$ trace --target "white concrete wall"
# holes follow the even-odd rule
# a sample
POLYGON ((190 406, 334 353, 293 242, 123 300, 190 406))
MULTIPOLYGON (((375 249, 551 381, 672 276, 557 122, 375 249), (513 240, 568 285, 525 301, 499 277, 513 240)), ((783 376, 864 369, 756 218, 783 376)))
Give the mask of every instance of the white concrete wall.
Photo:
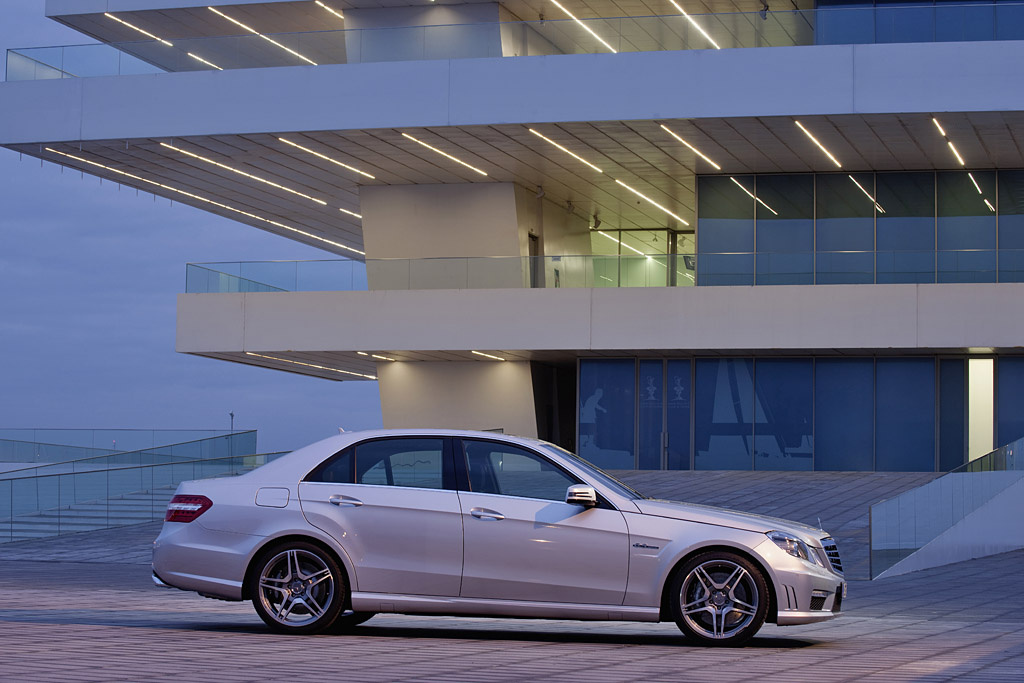
POLYGON ((1024 110, 1024 89, 1005 85, 1024 82, 1024 41, 989 42, 820 46, 572 55, 290 67, 0 83, 0 144, 294 131, 607 120, 869 113, 1024 110))
POLYGON ((537 431, 530 365, 523 362, 381 363, 377 364, 384 428, 413 428, 500 429, 509 434, 536 437, 537 431))
POLYGON ((919 550, 879 575, 879 579, 967 560, 1024 548, 1024 524, 1020 524, 1024 516, 1024 479, 1020 478, 1021 472, 1006 472, 998 474, 1017 475, 1018 481, 1001 492, 919 550))
POLYGON ((525 252, 517 211, 515 187, 512 183, 476 183, 468 184, 365 186, 359 188, 369 289, 425 289, 487 287, 523 287, 525 283, 525 262, 520 258, 525 252), (505 257, 485 261, 477 257, 505 257))
POLYGON ((818 286, 635 288, 609 289, 525 289, 259 293, 247 294, 179 294, 177 350, 184 352, 303 350, 510 350, 623 351, 636 350, 768 352, 839 349, 867 353, 890 350, 993 348, 1009 351, 1024 348, 1020 322, 1024 317, 1024 283, 995 284, 853 285, 818 286))

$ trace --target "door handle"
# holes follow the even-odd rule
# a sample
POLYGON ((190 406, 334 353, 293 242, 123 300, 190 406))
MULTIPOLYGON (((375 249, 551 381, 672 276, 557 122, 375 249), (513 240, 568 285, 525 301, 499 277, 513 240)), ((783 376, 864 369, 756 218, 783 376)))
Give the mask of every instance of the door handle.
POLYGON ((329 502, 335 505, 345 507, 358 507, 363 505, 362 501, 353 497, 337 494, 329 497, 329 502))
POLYGON ((502 520, 505 518, 503 514, 495 511, 483 508, 472 508, 470 512, 473 517, 484 520, 502 520))

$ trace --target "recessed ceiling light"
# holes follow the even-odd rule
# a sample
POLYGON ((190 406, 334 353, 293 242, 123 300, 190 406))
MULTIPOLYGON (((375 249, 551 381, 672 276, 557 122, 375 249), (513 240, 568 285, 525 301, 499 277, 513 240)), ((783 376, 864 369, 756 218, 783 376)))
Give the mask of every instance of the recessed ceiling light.
POLYGON ((729 178, 749 196, 774 214, 778 216, 778 213, 758 197, 749 190, 734 177, 729 178))
POLYGON ((441 150, 406 133, 402 133, 403 136, 435 152, 468 168, 484 176, 488 175, 486 172, 471 165, 441 150))
POLYGON ((664 212, 683 224, 688 227, 689 223, 663 206, 653 200, 620 180, 616 179, 615 182, 664 212))
POLYGON ((337 11, 320 1, 322 0, 316 0, 316 4, 330 13, 341 19, 344 19, 344 15, 341 12, 337 11))
POLYGON ((933 123, 943 137, 946 137, 946 133, 941 125, 935 117, 932 117, 932 119, 933 123))
POLYGON ((968 172, 968 176, 972 182, 976 189, 979 195, 983 194, 982 190, 974 177, 972 173, 968 172))
POLYGON ((346 209, 338 207, 340 208, 338 210, 342 212, 353 216, 357 218, 362 219, 362 215, 346 209))
POLYGON ((237 174, 262 183, 304 198, 323 206, 327 205, 326 201, 313 197, 301 192, 280 184, 205 157, 171 145, 170 144, 161 142, 161 146, 178 152, 187 156, 232 172, 237 174))
POLYGON ((309 363, 257 353, 251 352, 245 352, 245 355, 257 357, 301 366, 364 378, 372 380, 377 380, 376 376, 360 373, 309 363))
POLYGON ((185 53, 190 57, 202 63, 212 67, 218 70, 224 70, 223 68, 213 63, 206 60, 191 52, 185 53))
POLYGON ((313 155, 342 167, 371 179, 375 179, 375 176, 356 168, 296 143, 279 136, 278 140, 313 155))
POLYGON ((796 125, 803 131, 812 142, 820 148, 837 167, 841 168, 842 166, 840 162, 826 149, 824 145, 820 142, 797 120, 795 120, 796 125))
POLYGON ((603 173, 603 171, 595 165, 556 142, 540 133, 534 129, 529 128, 528 131, 537 136, 564 152, 580 161, 599 173, 603 173))
POLYGON ((693 26, 717 49, 722 49, 701 26, 674 0, 670 0, 671 3, 689 22, 693 26))
POLYGON ((699 150, 663 124, 660 124, 662 129, 669 133, 673 137, 691 150, 711 165, 717 170, 721 170, 721 167, 701 152, 699 150))
POLYGON ((287 47, 241 22, 229 16, 216 8, 208 6, 208 9, 236 25, 265 40, 306 62, 312 65, 317 65, 317 63, 292 49, 287 47))
POLYGON ((471 353, 488 358, 499 361, 504 361, 507 359, 493 355, 473 350, 471 353))
POLYGON ((580 26, 600 42, 609 50, 613 53, 618 53, 615 49, 603 39, 594 32, 590 27, 580 20, 556 0, 551 0, 552 3, 561 10, 580 26))
POLYGON ((960 154, 954 145, 951 140, 947 140, 947 144, 961 166, 965 165, 964 161, 960 154))
POLYGON ((112 173, 126 177, 173 192, 210 205, 230 211, 234 213, 296 233, 317 241, 365 256, 365 252, 353 248, 348 246, 256 214, 183 190, 87 159, 46 147, 46 151, 93 166, 104 169, 112 173))
POLYGON ((163 39, 118 17, 106 11, 103 15, 150 38, 158 41, 168 46, 173 46, 173 43, 163 39))

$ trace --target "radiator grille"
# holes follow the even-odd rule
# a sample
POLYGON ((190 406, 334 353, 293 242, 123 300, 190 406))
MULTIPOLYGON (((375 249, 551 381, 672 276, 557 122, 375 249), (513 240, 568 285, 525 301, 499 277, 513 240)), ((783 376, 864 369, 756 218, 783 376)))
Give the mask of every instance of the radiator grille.
POLYGON ((841 559, 837 546, 832 538, 828 537, 823 539, 822 540, 822 547, 826 554, 832 567, 837 573, 842 574, 843 570, 841 559))

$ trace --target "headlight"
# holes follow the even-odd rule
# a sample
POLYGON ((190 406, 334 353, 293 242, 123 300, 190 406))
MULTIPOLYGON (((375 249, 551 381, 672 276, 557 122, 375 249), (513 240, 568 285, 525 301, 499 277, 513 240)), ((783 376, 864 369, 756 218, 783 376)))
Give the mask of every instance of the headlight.
POLYGON ((817 554, 801 540, 795 537, 780 531, 771 531, 766 534, 773 542, 790 555, 804 560, 813 564, 819 564, 817 554))

